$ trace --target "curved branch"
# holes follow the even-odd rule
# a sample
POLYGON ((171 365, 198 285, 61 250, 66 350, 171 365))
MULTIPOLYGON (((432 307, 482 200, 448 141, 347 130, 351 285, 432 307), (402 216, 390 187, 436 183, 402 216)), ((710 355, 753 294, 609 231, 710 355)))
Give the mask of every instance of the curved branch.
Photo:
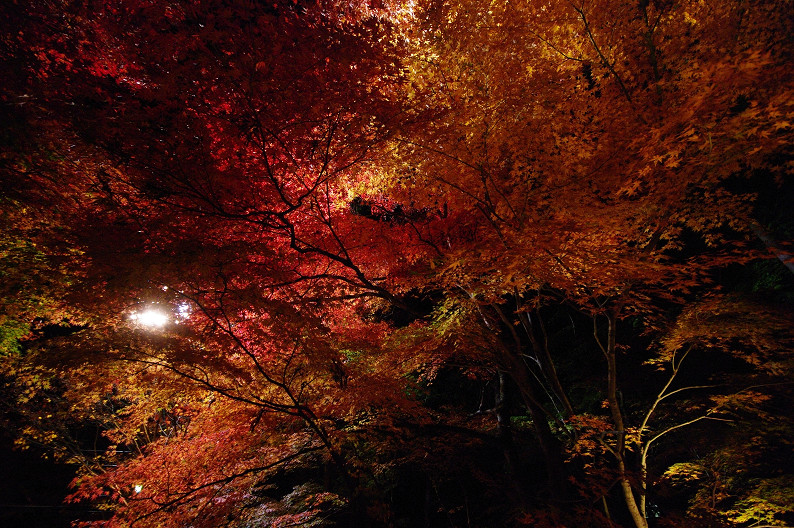
POLYGON ((263 472, 295 459, 305 454, 325 449, 325 446, 316 446, 303 449, 268 465, 251 468, 232 475, 203 484, 185 492, 179 493, 177 497, 171 500, 164 502, 158 502, 152 498, 141 498, 132 500, 140 501, 149 500, 158 506, 155 510, 151 511, 132 520, 129 526, 134 526, 136 523, 163 511, 172 506, 176 506, 202 490, 215 486, 222 486, 248 475, 263 472))

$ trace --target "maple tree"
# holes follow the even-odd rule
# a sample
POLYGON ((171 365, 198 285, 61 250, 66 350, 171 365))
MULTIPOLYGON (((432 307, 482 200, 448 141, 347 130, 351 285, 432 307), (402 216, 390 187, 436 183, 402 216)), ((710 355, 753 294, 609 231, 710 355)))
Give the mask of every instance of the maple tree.
MULTIPOLYGON (((66 387, 50 398, 75 398, 70 413, 105 422, 107 439, 145 457, 122 466, 131 472, 106 473, 106 459, 84 460, 88 471, 75 497, 107 497, 120 505, 116 518, 182 521, 172 510, 185 504, 185 516, 197 516, 191 504, 219 502, 219 487, 229 487, 226 504, 238 509, 237 493, 261 473, 324 448, 349 493, 350 472, 326 421, 356 417, 360 405, 350 396, 355 389, 373 396, 363 406, 401 401, 388 379, 365 371, 348 384, 343 349, 367 345, 351 334, 321 339, 349 310, 318 312, 317 305, 367 294, 386 295, 359 267, 330 213, 340 207, 331 184, 381 138, 383 125, 400 107, 375 93, 398 81, 387 51, 376 49, 377 35, 387 33, 388 25, 374 17, 325 19, 318 9, 291 4, 258 7, 240 3, 174 7, 112 1, 90 17, 77 5, 64 2, 35 22, 58 25, 66 35, 37 34, 40 70, 31 74, 59 86, 43 85, 43 97, 69 121, 74 135, 50 131, 60 143, 50 147, 68 167, 38 170, 12 157, 11 169, 28 182, 55 173, 75 188, 71 192, 57 182, 49 185, 67 195, 41 201, 56 208, 71 205, 68 221, 80 224, 68 232, 79 249, 78 280, 88 295, 68 300, 91 312, 91 340, 70 348, 78 354, 49 363, 51 348, 24 356, 26 366, 38 355, 45 365, 9 368, 22 390, 17 404, 40 403, 25 394, 50 390, 47 368, 72 366, 66 387), (137 344, 135 334, 118 334, 135 311, 128 303, 139 294, 141 306, 186 302, 193 314, 174 331, 174 343, 137 344), (173 482, 143 483, 141 495, 129 497, 134 478, 145 476, 154 463, 173 482), (205 452, 214 466, 196 481, 194 462, 181 451, 189 443, 191 453, 205 452), (204 419, 227 431, 221 438, 213 427, 199 426, 180 449, 174 445, 188 423, 199 424, 204 419), (259 447, 240 441, 222 457, 210 449, 242 434, 259 447), (199 75, 211 80, 198 98, 192 92, 199 75), (139 27, 142 33, 120 41, 123 27, 139 27), (99 370, 89 351, 106 350, 99 370), (207 393, 219 395, 221 403, 205 405, 207 393), (256 432, 257 426, 280 434, 266 438, 256 432), (233 429, 222 427, 223 417, 236 424, 233 429), (150 46, 141 50, 135 42, 146 41, 150 46), (151 144, 150 131, 162 139, 151 144), (360 103, 349 109, 350 97, 360 103)), ((61 440, 40 419, 24 431, 29 440, 61 440)), ((210 524, 225 511, 219 509, 201 521, 210 524)), ((112 445, 105 457, 116 458, 112 445)))
POLYGON ((774 401, 790 397, 790 308, 747 299, 722 277, 731 270, 749 270, 763 256, 785 260, 788 232, 759 209, 752 177, 767 178, 771 195, 790 186, 792 93, 786 2, 591 2, 427 2, 360 5, 339 2, 107 1, 92 5, 63 0, 24 9, 12 1, 1 9, 17 30, 3 32, 2 67, 14 81, 3 92, 3 302, 0 307, 7 412, 20 431, 20 445, 49 444, 57 456, 83 465, 70 500, 91 500, 109 511, 96 525, 213 526, 266 522, 271 525, 400 524, 394 496, 406 485, 423 488, 423 523, 471 523, 467 485, 506 507, 474 522, 523 525, 630 525, 646 528, 665 482, 693 490, 692 519, 783 524, 790 474, 764 475, 763 458, 780 446, 787 424, 775 415, 774 401), (687 427, 700 440, 727 423, 746 424, 750 412, 762 418, 740 429, 759 449, 744 461, 748 474, 727 484, 715 467, 740 457, 734 444, 703 445, 710 455, 695 462, 675 451, 672 438, 687 427), (743 365, 735 371, 688 366, 710 356, 743 365), (145 315, 156 310, 163 326, 147 329, 145 315), (528 467, 546 475, 533 483, 520 476, 528 467), (87 430, 96 430, 94 451, 82 448, 87 430), (461 400, 479 390, 479 408, 461 400), (637 388, 635 375, 655 382, 637 388))
MULTIPOLYGON (((617 328, 621 320, 642 318, 648 333, 662 333, 665 326, 653 321, 666 303, 687 303, 707 289, 713 270, 752 256, 737 240, 753 231, 751 195, 729 192, 724 183, 741 172, 767 166, 769 157, 789 152, 790 81, 758 86, 758 75, 774 71, 787 80, 784 50, 775 47, 786 19, 782 5, 764 2, 747 11, 730 5, 651 3, 569 4, 515 3, 484 6, 461 2, 451 5, 429 3, 419 23, 408 30, 418 40, 412 57, 414 73, 439 109, 437 119, 417 136, 397 139, 394 169, 372 187, 401 201, 444 200, 456 215, 447 232, 432 246, 437 262, 423 279, 457 298, 456 309, 447 313, 463 328, 479 323, 491 337, 490 354, 521 388, 545 452, 550 477, 562 474, 556 447, 543 415, 559 420, 572 410, 548 358, 548 340, 538 306, 565 301, 593 318, 594 338, 606 361, 606 402, 612 421, 601 432, 613 437, 606 449, 614 455, 620 487, 635 526, 646 527, 645 488, 632 483, 626 417, 619 400, 617 328), (537 405, 544 379, 557 411, 537 405), (693 236, 706 246, 700 257, 680 258, 691 250, 693 236), (534 376, 527 373, 526 350, 538 366, 534 376)), ((650 441, 643 449, 643 471, 650 441)))

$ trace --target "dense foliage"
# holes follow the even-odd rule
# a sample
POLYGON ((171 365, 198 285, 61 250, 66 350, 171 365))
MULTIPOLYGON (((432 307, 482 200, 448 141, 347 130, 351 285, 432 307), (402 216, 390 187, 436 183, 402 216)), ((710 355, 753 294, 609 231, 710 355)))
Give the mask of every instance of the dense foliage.
POLYGON ((383 2, 199 0, 51 0, 33 3, 3 2, 0 48, 0 223, 0 381, 4 424, 24 450, 33 446, 80 469, 67 500, 93 504, 87 526, 687 526, 756 527, 794 524, 793 371, 794 265, 791 261, 794 120, 793 13, 786 0, 595 0, 588 2, 383 2))

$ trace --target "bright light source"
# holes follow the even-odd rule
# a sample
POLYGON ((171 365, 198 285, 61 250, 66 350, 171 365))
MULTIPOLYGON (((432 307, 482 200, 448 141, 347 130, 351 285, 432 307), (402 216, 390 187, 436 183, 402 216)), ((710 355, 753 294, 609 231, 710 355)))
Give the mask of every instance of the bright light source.
POLYGON ((131 315, 131 319, 140 325, 153 328, 157 328, 165 326, 169 320, 168 314, 155 308, 150 308, 143 311, 134 313, 131 315))
POLYGON ((135 484, 133 487, 135 493, 137 494, 141 492, 143 488, 144 487, 140 484, 135 484))
POLYGON ((191 313, 191 309, 189 303, 184 302, 177 305, 177 316, 181 319, 188 319, 191 313))

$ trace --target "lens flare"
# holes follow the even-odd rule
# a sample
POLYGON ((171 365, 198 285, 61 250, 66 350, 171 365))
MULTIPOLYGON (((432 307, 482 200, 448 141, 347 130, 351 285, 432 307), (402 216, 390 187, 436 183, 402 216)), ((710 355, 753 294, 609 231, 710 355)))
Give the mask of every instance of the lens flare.
POLYGON ((142 326, 153 328, 160 328, 164 326, 169 322, 169 315, 163 311, 154 308, 150 308, 143 311, 134 313, 131 316, 131 320, 142 326))

